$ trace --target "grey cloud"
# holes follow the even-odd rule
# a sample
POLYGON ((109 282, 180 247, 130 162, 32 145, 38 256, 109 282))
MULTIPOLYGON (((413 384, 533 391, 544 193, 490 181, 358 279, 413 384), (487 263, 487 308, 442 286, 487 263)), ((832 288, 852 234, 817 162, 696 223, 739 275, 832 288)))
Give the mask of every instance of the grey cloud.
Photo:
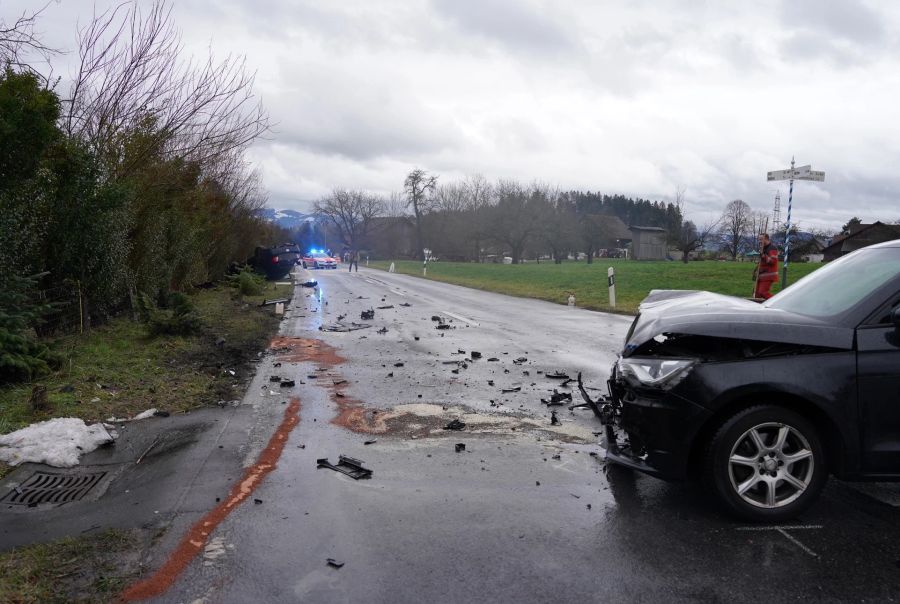
POLYGON ((525 3, 515 0, 433 0, 432 3, 438 14, 444 17, 462 33, 476 35, 489 41, 495 42, 513 51, 523 51, 537 55, 554 55, 574 49, 574 32, 568 32, 547 15, 540 15, 537 11, 529 9, 525 3))
POLYGON ((882 22, 876 12, 865 2, 857 0, 789 0, 782 3, 782 21, 787 28, 800 28, 815 32, 822 36, 841 38, 863 46, 877 45, 884 39, 885 33, 882 22))

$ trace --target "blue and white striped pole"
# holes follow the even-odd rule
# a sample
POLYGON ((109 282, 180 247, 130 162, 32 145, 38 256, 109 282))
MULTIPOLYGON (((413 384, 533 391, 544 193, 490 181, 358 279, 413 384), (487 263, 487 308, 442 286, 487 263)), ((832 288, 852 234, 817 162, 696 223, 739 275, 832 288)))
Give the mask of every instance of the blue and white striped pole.
POLYGON ((785 289, 788 285, 788 270, 790 247, 791 214, 792 204, 792 194, 794 181, 793 176, 795 165, 795 160, 792 156, 791 169, 791 177, 789 183, 789 196, 787 212, 787 217, 785 239, 785 245, 783 269, 782 282, 781 290, 785 289))

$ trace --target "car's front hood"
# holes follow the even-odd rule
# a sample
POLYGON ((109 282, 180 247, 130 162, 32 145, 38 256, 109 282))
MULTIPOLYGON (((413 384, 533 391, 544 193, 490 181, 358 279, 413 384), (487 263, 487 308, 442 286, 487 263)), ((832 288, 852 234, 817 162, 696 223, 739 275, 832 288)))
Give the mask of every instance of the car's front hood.
POLYGON ((810 317, 767 307, 745 299, 702 291, 680 290, 652 290, 639 307, 639 316, 628 337, 623 354, 628 356, 644 343, 662 334, 679 334, 809 345, 852 350, 854 336, 853 329, 831 325, 810 317))

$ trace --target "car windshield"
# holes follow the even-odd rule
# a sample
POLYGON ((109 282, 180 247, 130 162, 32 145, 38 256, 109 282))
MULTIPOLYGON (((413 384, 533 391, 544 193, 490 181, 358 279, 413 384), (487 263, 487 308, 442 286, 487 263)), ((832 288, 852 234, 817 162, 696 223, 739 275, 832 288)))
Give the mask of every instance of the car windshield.
POLYGON ((816 317, 829 317, 839 315, 849 310, 872 294, 879 288, 900 275, 900 248, 886 247, 887 248, 864 249, 843 257, 812 273, 765 302, 764 306, 816 317))

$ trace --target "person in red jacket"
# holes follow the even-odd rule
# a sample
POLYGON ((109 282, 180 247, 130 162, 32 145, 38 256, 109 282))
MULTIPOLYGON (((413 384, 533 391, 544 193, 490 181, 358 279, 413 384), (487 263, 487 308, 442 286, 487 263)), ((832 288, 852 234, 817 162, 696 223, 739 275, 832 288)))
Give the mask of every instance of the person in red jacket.
POLYGON ((756 268, 756 285, 754 295, 755 298, 769 299, 772 295, 770 291, 772 284, 778 281, 778 250, 776 246, 770 242, 769 234, 765 233, 759 234, 760 252, 759 264, 756 268))

